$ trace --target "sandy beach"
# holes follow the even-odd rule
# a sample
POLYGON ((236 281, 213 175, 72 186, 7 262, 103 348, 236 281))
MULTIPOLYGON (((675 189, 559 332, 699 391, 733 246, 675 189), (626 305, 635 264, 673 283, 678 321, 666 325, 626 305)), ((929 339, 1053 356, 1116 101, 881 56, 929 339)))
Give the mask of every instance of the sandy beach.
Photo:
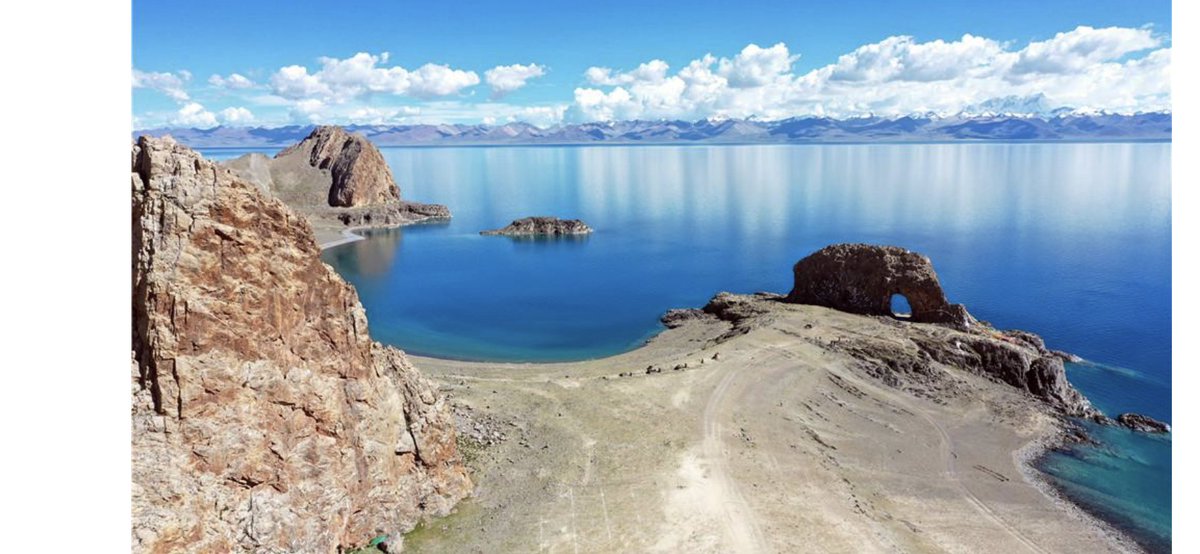
POLYGON ((355 233, 353 229, 344 229, 340 230, 321 228, 315 228, 314 233, 320 249, 323 250, 344 244, 363 240, 366 238, 355 233))
POLYGON ((730 335, 730 323, 701 318, 662 333, 641 348, 613 357, 582 362, 537 364, 482 363, 413 357, 414 364, 440 383, 459 415, 460 441, 477 487, 475 494, 447 518, 431 521, 408 535, 405 546, 411 552, 1123 552, 1137 549, 1101 524, 1053 495, 1026 464, 1059 435, 1059 424, 1044 405, 1010 387, 947 367, 936 390, 885 382, 864 372, 852 357, 828 346, 846 337, 898 340, 909 324, 883 318, 857 316, 818 307, 769 302, 769 314, 730 335))

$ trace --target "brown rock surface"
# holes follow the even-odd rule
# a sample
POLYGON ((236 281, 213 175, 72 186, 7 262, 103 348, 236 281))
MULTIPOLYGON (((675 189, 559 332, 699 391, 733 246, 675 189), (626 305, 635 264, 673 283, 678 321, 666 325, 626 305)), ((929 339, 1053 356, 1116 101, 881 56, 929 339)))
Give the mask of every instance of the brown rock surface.
POLYGON ((534 236, 582 235, 591 233, 592 229, 582 221, 578 219, 562 219, 555 217, 539 216, 516 219, 506 227, 498 229, 481 231, 481 235, 534 236))
POLYGON ((445 514, 472 487, 457 453, 452 416, 444 399, 399 351, 370 340, 365 314, 353 288, 322 263, 309 224, 282 203, 172 140, 142 137, 132 151, 132 224, 133 230, 132 539, 135 552, 334 552, 340 547, 363 543, 379 533, 397 534, 411 528, 421 516, 445 514))
POLYGON ((394 202, 400 200, 400 192, 389 168, 379 150, 361 135, 346 132, 343 128, 336 126, 318 126, 302 141, 281 151, 275 156, 273 165, 284 165, 294 158, 301 167, 305 164, 319 171, 327 171, 331 180, 327 193, 328 206, 351 207, 394 202))
POLYGON ((1141 414, 1133 413, 1123 413, 1117 416, 1116 421, 1119 424, 1135 431, 1146 433, 1158 434, 1170 432, 1170 425, 1141 414))
POLYGON ((928 257, 898 247, 861 244, 834 244, 821 249, 796 263, 793 269, 795 285, 787 298, 788 302, 823 306, 851 313, 867 315, 891 315, 891 299, 893 294, 904 295, 912 309, 911 320, 915 322, 938 323, 967 327, 975 321, 960 304, 949 304, 928 257))
POLYGON ((910 342, 917 348, 899 348, 892 344, 858 343, 846 340, 835 346, 879 365, 875 373, 888 380, 899 374, 933 376, 930 362, 937 362, 991 378, 1023 390, 1071 415, 1090 416, 1099 414, 1067 380, 1063 364, 1065 353, 1048 350, 1040 336, 1021 330, 998 331, 976 321, 961 304, 949 304, 928 257, 899 247, 861 244, 834 244, 821 249, 796 263, 794 267, 794 288, 786 298, 786 302, 823 306, 850 313, 878 316, 892 316, 891 299, 895 293, 906 297, 912 309, 908 321, 939 324, 960 331, 952 333, 940 326, 916 327, 909 330, 910 342))
POLYGON ((307 217, 312 225, 322 230, 349 227, 392 227, 425 221, 451 218, 446 206, 402 201, 400 191, 381 152, 363 136, 347 132, 338 126, 318 126, 304 140, 281 151, 273 159, 257 153, 248 154, 222 164, 235 172, 240 179, 253 184, 307 217))

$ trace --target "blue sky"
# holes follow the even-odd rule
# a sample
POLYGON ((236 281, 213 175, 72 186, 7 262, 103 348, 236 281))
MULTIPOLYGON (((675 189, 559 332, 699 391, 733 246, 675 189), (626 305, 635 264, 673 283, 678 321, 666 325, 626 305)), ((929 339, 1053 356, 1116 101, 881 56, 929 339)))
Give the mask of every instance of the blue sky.
POLYGON ((156 2, 136 0, 133 5, 134 126, 307 123, 502 122, 517 119, 548 125, 563 121, 641 118, 759 117, 776 118, 797 115, 896 114, 917 111, 953 112, 997 105, 997 99, 1039 97, 1043 106, 1128 111, 1169 108, 1170 2, 1162 1, 871 2, 848 0, 837 2, 495 2, 156 2))

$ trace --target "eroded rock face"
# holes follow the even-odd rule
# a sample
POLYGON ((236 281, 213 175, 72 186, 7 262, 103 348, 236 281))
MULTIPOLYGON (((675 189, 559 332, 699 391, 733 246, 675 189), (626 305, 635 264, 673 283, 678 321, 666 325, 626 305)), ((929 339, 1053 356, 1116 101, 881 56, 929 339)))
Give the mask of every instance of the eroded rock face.
POLYGON ((582 235, 591 233, 592 229, 579 219, 562 219, 555 217, 536 216, 516 220, 504 228, 482 231, 481 235, 534 236, 582 235))
POLYGON ((172 140, 142 137, 132 149, 133 266, 132 271, 132 540, 136 552, 334 552, 341 546, 361 544, 380 533, 397 534, 411 528, 420 516, 445 514, 472 487, 456 450, 452 416, 445 400, 399 351, 370 340, 365 313, 353 289, 322 262, 308 222, 282 203, 172 140))
POLYGON ((796 263, 793 269, 794 287, 787 297, 788 302, 823 306, 851 313, 882 316, 892 315, 891 302, 893 294, 904 295, 912 309, 910 319, 915 322, 938 323, 966 328, 975 322, 962 305, 949 303, 943 291, 929 259, 923 255, 893 246, 879 246, 863 244, 834 244, 821 249, 796 263))
POLYGON ((977 374, 987 376, 1027 392, 1060 409, 1068 416, 1090 417, 1100 414, 1081 393, 1071 385, 1066 376, 1063 360, 1056 354, 1046 349, 1038 336, 1022 331, 998 331, 977 326, 966 333, 945 333, 930 329, 912 329, 911 339, 918 347, 923 357, 977 374), (1037 339, 1036 343, 1027 340, 1031 336, 1037 339))
POLYGON ((400 200, 400 191, 387 164, 378 149, 363 136, 346 132, 343 128, 336 126, 318 126, 301 142, 283 150, 275 156, 276 163, 283 163, 295 158, 315 169, 328 171, 332 181, 327 192, 328 205, 338 207, 353 207, 394 202, 400 200))

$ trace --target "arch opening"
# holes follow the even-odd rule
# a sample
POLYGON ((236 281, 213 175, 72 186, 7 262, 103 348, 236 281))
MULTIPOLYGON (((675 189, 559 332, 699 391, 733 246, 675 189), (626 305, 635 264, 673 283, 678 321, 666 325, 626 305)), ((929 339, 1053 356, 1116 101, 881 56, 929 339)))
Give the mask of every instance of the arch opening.
POLYGON ((889 307, 892 317, 898 319, 907 320, 912 318, 912 309, 908 301, 907 297, 899 293, 893 293, 890 298, 889 307))

